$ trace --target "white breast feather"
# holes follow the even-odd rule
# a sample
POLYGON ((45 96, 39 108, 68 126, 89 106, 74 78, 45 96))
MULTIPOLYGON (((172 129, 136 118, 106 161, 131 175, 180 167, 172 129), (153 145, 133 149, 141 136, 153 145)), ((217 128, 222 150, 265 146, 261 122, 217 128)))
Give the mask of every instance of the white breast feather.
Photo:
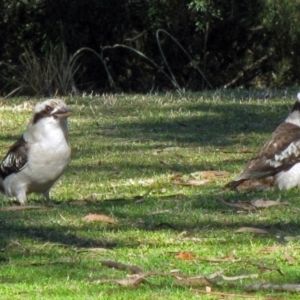
POLYGON ((300 185, 300 163, 299 163, 297 164, 296 164, 291 168, 287 171, 283 171, 276 175, 275 180, 277 185, 279 189, 290 189, 292 188, 300 185))

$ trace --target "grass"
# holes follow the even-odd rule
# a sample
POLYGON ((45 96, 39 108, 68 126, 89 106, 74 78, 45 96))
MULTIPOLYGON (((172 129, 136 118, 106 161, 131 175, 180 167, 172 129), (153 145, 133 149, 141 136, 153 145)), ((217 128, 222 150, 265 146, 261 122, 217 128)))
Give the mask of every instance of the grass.
MULTIPOLYGON (((190 290, 190 286, 176 286, 174 278, 161 276, 147 278, 148 283, 134 287, 124 287, 113 284, 98 284, 92 281, 99 279, 118 279, 126 277, 127 272, 102 266, 100 260, 110 260, 138 266, 146 271, 178 271, 189 276, 208 275, 224 268, 225 276, 236 276, 258 274, 257 279, 220 280, 212 285, 212 291, 250 295, 243 289, 249 283, 298 284, 300 272, 297 263, 293 264, 290 257, 299 262, 299 190, 254 192, 232 192, 222 190, 223 185, 235 177, 248 160, 258 151, 269 135, 287 115, 293 103, 296 92, 290 91, 284 94, 278 91, 272 99, 262 99, 259 92, 229 91, 225 92, 210 92, 180 96, 176 94, 158 95, 117 95, 87 96, 65 99, 75 112, 70 119, 70 137, 73 151, 72 160, 67 171, 55 186, 51 195, 60 205, 47 209, 3 211, 12 204, 8 198, 1 196, 0 227, 0 289, 1 299, 184 299, 216 299, 216 296, 198 294, 190 290), (230 172, 230 178, 219 179, 210 184, 202 186, 185 186, 173 184, 174 178, 190 179, 195 171, 219 170, 230 172), (258 211, 241 213, 224 204, 221 200, 234 203, 258 198, 287 201, 291 205, 274 207, 258 211), (117 220, 118 224, 109 224, 102 222, 86 222, 81 218, 90 213, 103 214, 117 220), (255 227, 267 230, 269 235, 256 235, 249 233, 235 234, 240 227, 255 227), (234 252, 239 262, 226 261, 217 263, 203 260, 199 258, 223 258, 234 252), (189 251, 194 255, 191 259, 179 259, 174 252, 189 251), (264 254, 259 251, 273 245, 276 251, 267 250, 264 254), (282 244, 278 236, 285 237, 287 241, 282 244), (244 153, 245 146, 250 153, 244 153)), ((8 148, 22 133, 29 118, 34 104, 42 99, 17 98, 4 101, 0 104, 1 146, 1 158, 5 155, 8 148)), ((270 297, 297 299, 297 294, 271 291, 251 293, 259 299, 270 297)), ((29 195, 30 205, 43 205, 43 198, 38 195, 29 195)))

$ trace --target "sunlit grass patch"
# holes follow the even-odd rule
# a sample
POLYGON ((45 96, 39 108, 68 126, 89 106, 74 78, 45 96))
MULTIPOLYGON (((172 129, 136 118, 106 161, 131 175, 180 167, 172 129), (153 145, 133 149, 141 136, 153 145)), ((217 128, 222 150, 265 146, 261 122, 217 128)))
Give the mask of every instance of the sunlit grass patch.
MULTIPOLYGON (((134 298, 143 299, 213 299, 211 295, 198 295, 190 289, 190 285, 178 285, 172 276, 155 276, 147 278, 145 283, 135 286, 120 286, 114 282, 100 284, 95 281, 128 278, 129 272, 103 266, 100 261, 109 260, 139 267, 145 272, 177 272, 189 277, 206 276, 222 271, 223 276, 237 278, 231 281, 220 278, 211 281, 212 291, 236 294, 250 294, 243 289, 247 284, 267 282, 271 284, 297 283, 299 276, 297 265, 299 258, 299 190, 281 191, 224 191, 223 186, 235 177, 248 160, 255 155, 273 130, 285 119, 294 100, 295 92, 288 97, 280 95, 267 100, 238 91, 179 95, 175 94, 159 95, 107 95, 91 97, 71 97, 65 99, 75 112, 70 118, 70 138, 73 153, 69 168, 52 190, 52 198, 59 202, 56 206, 39 209, 3 210, 14 205, 5 197, 1 195, 0 228, 0 292, 2 298, 27 299, 130 299, 134 298), (290 204, 248 211, 228 205, 259 199, 278 200, 290 204), (195 177, 198 171, 225 171, 229 173, 228 177, 212 178, 208 185, 184 185, 179 183, 202 179, 195 177), (83 218, 89 214, 105 215, 117 222, 89 222, 83 218), (254 228, 252 232, 235 233, 242 228, 254 228), (187 260, 177 254, 186 252, 192 254, 187 260), (268 234, 255 233, 255 228, 263 230, 268 234), (254 274, 258 277, 242 278, 254 274)), ((14 110, 23 105, 23 99, 11 99, 2 104, 0 111, 1 129, 1 156, 4 156, 9 146, 22 134, 31 115, 30 109, 14 110)), ((297 299, 297 295, 270 291, 257 291, 251 294, 259 299, 269 296, 297 299)), ((29 195, 29 204, 44 206, 43 198, 38 195, 29 195)), ((29 99, 31 105, 41 99, 29 99)), ((192 287, 205 290, 205 286, 192 287)))

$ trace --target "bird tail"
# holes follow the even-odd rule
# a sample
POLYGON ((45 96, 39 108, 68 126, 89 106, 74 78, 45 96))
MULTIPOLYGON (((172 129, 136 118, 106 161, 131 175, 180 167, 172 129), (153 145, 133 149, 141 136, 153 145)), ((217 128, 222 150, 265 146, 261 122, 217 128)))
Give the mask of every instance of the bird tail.
POLYGON ((238 180, 232 181, 228 183, 223 187, 226 189, 232 190, 236 189, 239 185, 248 180, 249 179, 242 179, 238 180))

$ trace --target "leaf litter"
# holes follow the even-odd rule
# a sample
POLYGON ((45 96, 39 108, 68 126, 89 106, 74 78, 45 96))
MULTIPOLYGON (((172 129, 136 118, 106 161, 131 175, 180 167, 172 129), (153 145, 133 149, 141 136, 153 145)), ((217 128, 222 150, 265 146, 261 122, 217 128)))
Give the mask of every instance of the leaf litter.
POLYGON ((258 228, 250 227, 242 227, 238 229, 234 232, 237 233, 243 233, 248 232, 256 234, 267 235, 270 233, 266 230, 258 228))
POLYGON ((89 213, 89 214, 85 216, 82 218, 84 221, 93 222, 101 222, 111 224, 118 224, 118 221, 106 215, 102 214, 93 213, 89 213))
POLYGON ((221 202, 228 206, 246 211, 255 211, 259 209, 264 209, 276 206, 287 206, 290 204, 287 202, 281 202, 280 199, 275 200, 271 200, 267 199, 266 200, 262 199, 254 199, 249 202, 250 201, 239 201, 234 203, 223 201, 225 200, 221 200, 221 202))
POLYGON ((186 179, 184 178, 186 177, 181 174, 175 174, 173 177, 173 184, 181 185, 186 186, 200 186, 210 184, 216 181, 221 179, 228 178, 230 174, 228 172, 224 171, 198 171, 190 174, 191 179, 186 179))
POLYGON ((2 207, 1 206, 0 211, 4 212, 11 211, 15 211, 32 210, 49 210, 53 207, 49 206, 33 205, 21 205, 23 206, 17 205, 13 205, 15 206, 8 206, 2 207))
POLYGON ((209 179, 219 179, 228 178, 230 176, 229 172, 225 171, 200 171, 196 172, 190 173, 192 174, 190 175, 196 179, 198 178, 209 179))
POLYGON ((213 263, 232 262, 237 262, 241 260, 242 259, 237 258, 234 252, 230 253, 230 254, 220 258, 206 258, 198 256, 197 257, 195 253, 188 251, 181 251, 177 252, 167 252, 170 253, 175 254, 175 258, 177 259, 186 260, 192 260, 203 261, 213 263))
POLYGON ((191 276, 172 271, 166 272, 162 272, 154 270, 152 271, 143 271, 140 267, 133 265, 129 265, 125 264, 115 261, 100 261, 101 265, 123 271, 126 271, 130 273, 125 278, 111 279, 100 279, 92 280, 92 282, 99 284, 103 284, 107 283, 116 284, 124 286, 128 286, 135 287, 143 283, 147 283, 146 278, 151 277, 171 277, 175 279, 174 284, 181 286, 211 286, 217 283, 222 280, 225 281, 237 281, 237 280, 257 278, 259 274, 249 274, 233 276, 228 276, 224 275, 224 270, 222 269, 210 274, 206 275, 201 275, 191 276))
MULTIPOLYGON (((169 277, 173 278, 173 284, 180 286, 194 287, 201 286, 205 287, 205 290, 190 289, 195 292, 212 295, 217 295, 225 297, 248 298, 258 298, 254 295, 227 293, 216 291, 212 291, 212 286, 218 286, 221 281, 233 282, 248 279, 254 279, 259 277, 259 273, 247 274, 241 274, 229 276, 224 274, 225 269, 221 269, 206 275, 192 275, 181 274, 179 270, 167 271, 162 272, 157 270, 145 271, 138 266, 123 263, 116 261, 105 260, 100 261, 102 266, 116 269, 117 270, 125 271, 127 274, 124 278, 110 279, 100 279, 92 280, 92 282, 99 284, 115 284, 126 287, 138 288, 139 285, 144 284, 151 284, 148 280, 149 277, 169 277)), ((259 263, 252 262, 251 259, 242 260, 236 257, 235 253, 233 252, 221 258, 205 258, 197 256, 194 252, 188 251, 179 251, 175 252, 167 252, 173 254, 176 259, 196 261, 203 261, 211 263, 222 263, 227 262, 231 263, 242 262, 249 264, 257 268, 262 275, 267 271, 275 271, 284 277, 284 273, 274 265, 270 266, 259 263)), ((261 291, 272 290, 281 291, 300 292, 300 285, 285 284, 279 285, 275 285, 267 283, 252 283, 244 287, 244 291, 261 291)), ((284 248, 283 246, 264 248, 258 253, 269 253, 266 251, 276 251, 284 248)), ((294 257, 286 254, 281 257, 291 264, 297 263, 294 257)))

